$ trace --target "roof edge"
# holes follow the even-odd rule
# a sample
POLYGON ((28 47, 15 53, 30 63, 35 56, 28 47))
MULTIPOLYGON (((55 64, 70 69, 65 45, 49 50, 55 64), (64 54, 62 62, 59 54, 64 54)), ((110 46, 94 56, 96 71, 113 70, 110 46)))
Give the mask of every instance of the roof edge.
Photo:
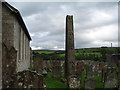
POLYGON ((29 39, 30 40, 32 40, 27 28, 24 22, 24 20, 23 20, 21 15, 19 11, 8 3, 9 2, 4 1, 6 2, 2 2, 2 4, 3 4, 10 10, 14 13, 20 24, 23 29, 23 30, 29 39))

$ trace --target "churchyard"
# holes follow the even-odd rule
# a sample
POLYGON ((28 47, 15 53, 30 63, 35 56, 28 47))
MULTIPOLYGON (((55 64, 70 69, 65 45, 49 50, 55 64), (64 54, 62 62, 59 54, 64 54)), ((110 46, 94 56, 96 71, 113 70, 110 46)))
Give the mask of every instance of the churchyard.
POLYGON ((3 27, 1 31, 1 37, 2 39, 0 44, 1 46, 0 51, 1 49, 1 55, 2 59, 1 60, 1 64, 2 68, 0 68, 0 69, 2 76, 0 81, 0 85, 3 90, 7 88, 14 89, 12 88, 19 89, 26 88, 30 89, 31 88, 41 90, 46 90, 46 88, 68 88, 81 89, 111 88, 119 88, 120 90, 120 49, 117 47, 107 47, 91 48, 87 48, 75 49, 74 44, 74 33, 73 16, 69 15, 66 16, 66 31, 65 50, 37 50, 32 51, 29 45, 31 38, 22 18, 18 10, 13 7, 6 2, 0 2, 1 5, 3 5, 2 12, 2 25, 3 27))
MULTIPOLYGON (((76 71, 77 81, 79 85, 75 86, 78 88, 94 89, 95 88, 118 88, 120 84, 120 67, 115 65, 113 67, 109 67, 109 64, 107 62, 86 60, 77 60, 75 61, 76 71)), ((45 69, 47 71, 47 75, 44 78, 46 86, 46 88, 68 88, 67 81, 64 75, 65 69, 65 65, 64 67, 65 62, 62 60, 40 60, 39 58, 40 63, 43 62, 43 68, 41 69, 45 69)))
POLYGON ((33 67, 37 72, 42 74, 45 75, 46 87, 49 88, 55 88, 57 85, 58 87, 57 88, 60 88, 60 81, 64 84, 63 86, 67 84, 67 87, 70 88, 83 88, 87 89, 104 88, 120 88, 120 70, 119 72, 120 66, 120 61, 119 48, 106 47, 96 48, 80 49, 74 50, 74 35, 73 20, 73 16, 66 15, 66 46, 65 51, 56 51, 52 50, 52 51, 47 50, 43 51, 45 50, 38 51, 40 50, 34 51, 33 52, 33 63, 34 61, 33 67), (42 67, 40 68, 39 64, 41 64, 42 67), (54 84, 54 82, 59 82, 55 84, 55 87, 54 84), (49 72, 50 73, 52 74, 49 75, 49 72), (48 84, 52 83, 51 84, 51 85, 48 84), (52 82, 47 82, 50 81, 52 82))

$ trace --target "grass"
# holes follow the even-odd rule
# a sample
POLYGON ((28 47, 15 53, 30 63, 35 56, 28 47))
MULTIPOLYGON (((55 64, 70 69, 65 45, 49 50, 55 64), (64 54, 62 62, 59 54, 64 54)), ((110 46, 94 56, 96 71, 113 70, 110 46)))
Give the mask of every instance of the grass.
MULTIPOLYGON (((48 74, 45 78, 46 88, 67 88, 67 84, 66 83, 62 83, 60 80, 60 78, 54 78, 52 77, 52 73, 50 72, 48 72, 48 74)), ((62 75, 62 77, 63 77, 63 76, 62 75)))
POLYGON ((94 77, 94 79, 96 82, 96 88, 104 88, 104 83, 102 81, 102 74, 98 74, 100 75, 94 77))
POLYGON ((89 54, 95 55, 101 57, 102 56, 101 53, 96 52, 94 53, 75 53, 75 55, 81 55, 79 54, 84 55, 82 54, 86 55, 90 55, 89 54))
POLYGON ((51 51, 47 50, 49 51, 35 51, 39 53, 50 54, 54 53, 55 52, 51 51))
POLYGON ((85 84, 86 76, 86 71, 82 72, 80 79, 80 88, 85 88, 85 84))

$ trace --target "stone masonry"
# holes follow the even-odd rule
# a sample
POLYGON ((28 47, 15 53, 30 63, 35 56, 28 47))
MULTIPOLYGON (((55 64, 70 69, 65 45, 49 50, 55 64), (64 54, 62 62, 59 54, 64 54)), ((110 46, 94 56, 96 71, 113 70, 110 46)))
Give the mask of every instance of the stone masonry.
POLYGON ((73 16, 71 16, 67 15, 66 20, 66 50, 65 54, 66 52, 65 58, 66 58, 65 62, 66 66, 64 67, 66 67, 65 74, 67 77, 71 75, 72 75, 76 74, 74 73, 75 69, 75 65, 74 60, 75 62, 74 49, 74 36, 73 23, 73 16))
POLYGON ((66 18, 66 44, 65 59, 65 77, 67 78, 68 82, 68 84, 69 88, 73 88, 75 86, 71 85, 72 84, 71 81, 72 78, 75 74, 75 63, 74 48, 74 36, 73 21, 73 16, 67 15, 66 18))

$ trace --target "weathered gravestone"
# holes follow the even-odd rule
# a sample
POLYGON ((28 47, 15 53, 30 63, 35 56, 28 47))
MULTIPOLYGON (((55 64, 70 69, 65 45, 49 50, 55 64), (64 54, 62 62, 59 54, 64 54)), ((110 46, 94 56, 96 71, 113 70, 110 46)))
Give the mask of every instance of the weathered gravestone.
POLYGON ((99 73, 103 73, 104 68, 105 64, 104 62, 99 62, 99 67, 98 71, 99 73))
POLYGON ((76 73, 78 77, 80 77, 82 73, 85 69, 85 65, 83 61, 78 61, 76 65, 76 73))
POLYGON ((4 43, 3 45, 3 52, 4 50, 3 54, 2 69, 2 85, 3 87, 1 88, 7 88, 11 87, 11 83, 13 80, 13 78, 16 73, 16 66, 17 52, 14 47, 12 47, 8 48, 4 43))
POLYGON ((85 89, 95 89, 96 88, 95 83, 96 85, 96 81, 92 79, 87 79, 85 82, 85 89))
POLYGON ((118 88, 118 77, 117 79, 118 76, 117 75, 116 68, 109 67, 108 69, 107 67, 107 71, 105 77, 105 86, 104 84, 105 88, 118 88))
POLYGON ((17 89, 22 88, 35 88, 39 89, 40 88, 44 90, 44 86, 45 84, 43 78, 43 76, 35 72, 27 70, 24 71, 20 72, 18 72, 15 76, 14 74, 14 78, 12 79, 14 79, 11 83, 11 87, 14 88, 19 88, 17 89))
POLYGON ((33 60, 33 68, 38 72, 36 73, 42 74, 43 70, 43 59, 38 55, 39 56, 36 55, 33 60))
POLYGON ((88 89, 95 89, 96 87, 96 80, 94 80, 96 76, 97 77, 99 75, 98 71, 99 67, 99 63, 94 61, 89 61, 89 63, 87 63, 86 72, 87 70, 87 80, 85 80, 85 88, 88 89))
POLYGON ((59 61, 53 61, 53 70, 52 68, 53 72, 53 77, 57 78, 61 76, 61 68, 62 70, 61 66, 61 62, 59 61))
POLYGON ((94 78, 94 73, 93 75, 94 71, 93 73, 93 67, 90 63, 89 66, 88 64, 86 69, 87 73, 87 78, 89 79, 94 78))

